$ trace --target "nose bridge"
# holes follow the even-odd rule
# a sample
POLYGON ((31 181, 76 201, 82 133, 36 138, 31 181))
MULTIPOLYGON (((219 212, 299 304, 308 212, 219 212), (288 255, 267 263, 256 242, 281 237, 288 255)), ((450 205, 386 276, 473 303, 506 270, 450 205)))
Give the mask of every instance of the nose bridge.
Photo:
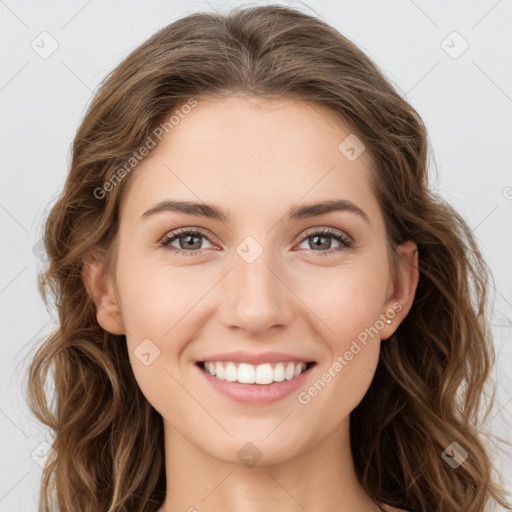
POLYGON ((248 237, 236 248, 236 252, 233 256, 233 269, 230 273, 227 285, 230 290, 225 294, 228 298, 223 307, 223 321, 228 325, 241 327, 254 334, 267 329, 276 325, 285 325, 290 321, 292 313, 292 303, 291 292, 283 282, 285 277, 281 271, 282 265, 275 253, 269 246, 265 248, 254 237, 248 237))

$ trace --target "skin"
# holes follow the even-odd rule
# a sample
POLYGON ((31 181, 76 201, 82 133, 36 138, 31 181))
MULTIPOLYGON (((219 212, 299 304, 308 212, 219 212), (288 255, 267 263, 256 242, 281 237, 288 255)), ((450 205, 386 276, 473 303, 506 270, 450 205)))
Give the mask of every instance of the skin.
MULTIPOLYGON (((349 415, 366 393, 378 361, 381 340, 389 338, 410 309, 418 281, 416 244, 408 241, 398 248, 401 258, 398 270, 390 273, 384 221, 379 204, 370 189, 368 150, 351 162, 337 147, 352 132, 334 113, 324 107, 289 98, 264 99, 233 94, 223 99, 202 99, 135 170, 122 204, 114 275, 107 274, 100 260, 90 261, 84 271, 84 283, 96 303, 98 323, 110 333, 125 334, 133 372, 142 392, 164 419, 167 497, 159 512, 243 510, 247 512, 265 512, 278 509, 284 512, 379 511, 357 480, 349 445, 349 415), (213 391, 194 364, 214 353, 244 349, 251 352, 282 351, 300 355, 317 362, 302 390, 306 390, 349 348, 354 338, 398 302, 402 308, 306 406, 297 401, 297 392, 268 405, 240 404, 213 391), (165 211, 140 221, 145 211, 165 199, 197 201, 216 205, 230 213, 230 222, 165 211), (350 200, 367 213, 370 223, 352 212, 335 212, 291 222, 285 216, 295 204, 341 198, 350 200), (179 228, 202 228, 208 237, 195 240, 202 253, 176 255, 158 243, 179 228), (328 237, 318 249, 310 237, 316 228, 333 228, 354 240, 353 248, 335 252, 340 243, 328 237), (235 250, 247 236, 252 236, 264 251, 249 265, 235 250), (133 352, 148 337, 161 353, 149 366, 143 365, 133 352), (261 452, 261 458, 253 468, 242 464, 236 453, 249 441, 261 452)), ((186 250, 187 236, 170 244, 176 249, 186 250)))

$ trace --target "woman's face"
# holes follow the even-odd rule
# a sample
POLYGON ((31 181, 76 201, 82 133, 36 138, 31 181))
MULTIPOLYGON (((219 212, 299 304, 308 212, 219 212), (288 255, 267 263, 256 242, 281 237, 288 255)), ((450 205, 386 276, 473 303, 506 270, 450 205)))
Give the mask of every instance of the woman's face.
MULTIPOLYGON (((349 414, 362 399, 371 382, 379 356, 380 340, 389 338, 409 309, 418 277, 409 264, 395 276, 389 272, 383 216, 369 185, 368 151, 364 151, 350 131, 329 109, 290 99, 265 100, 234 95, 222 100, 200 99, 130 176, 131 182, 122 205, 115 276, 116 296, 98 310, 98 320, 110 332, 125 333, 134 375, 144 395, 164 419, 166 431, 175 433, 203 452, 223 461, 239 463, 248 456, 261 457, 260 466, 286 460, 311 448, 348 421, 349 414), (285 371, 290 362, 315 362, 302 376, 272 384, 229 382, 207 374, 199 362, 235 361, 228 372, 230 379, 250 380, 253 369, 259 377, 282 380, 281 361, 285 371), (186 213, 168 207, 169 202, 198 203, 186 213), (340 209, 304 208, 327 201, 339 202, 340 209), (201 233, 173 238, 174 234, 183 229, 201 233)), ((409 262, 414 263, 414 244, 406 244, 400 249, 409 262)))

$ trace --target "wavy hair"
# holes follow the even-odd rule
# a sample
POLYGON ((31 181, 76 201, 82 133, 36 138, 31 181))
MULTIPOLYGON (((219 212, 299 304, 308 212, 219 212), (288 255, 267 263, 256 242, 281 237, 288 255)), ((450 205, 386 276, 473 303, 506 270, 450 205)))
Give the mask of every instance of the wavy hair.
POLYGON ((147 401, 137 385, 129 362, 125 336, 109 334, 98 325, 95 306, 81 278, 87 256, 102 257, 113 271, 120 203, 133 172, 124 167, 166 118, 192 98, 219 98, 239 91, 250 95, 292 97, 331 108, 362 140, 371 155, 371 185, 384 215, 390 262, 397 266, 397 245, 409 239, 417 243, 419 254, 419 282, 412 308, 391 338, 382 344, 380 359, 370 388, 351 416, 351 444, 358 479, 377 503, 428 512, 481 512, 496 502, 509 509, 503 489, 494 480, 494 468, 480 428, 492 405, 483 399, 495 356, 488 319, 488 293, 490 273, 470 229, 460 215, 428 187, 428 136, 419 114, 395 89, 368 56, 326 22, 294 9, 276 5, 232 9, 228 14, 194 13, 167 25, 131 53, 103 80, 81 123, 73 141, 71 167, 64 187, 45 220, 44 239, 49 265, 39 276, 39 290, 47 306, 51 294, 58 312, 58 328, 45 338, 30 362, 27 383, 28 402, 35 416, 52 430, 55 455, 43 471, 40 495, 40 511, 154 511, 163 503, 166 487, 162 418, 147 401), (441 453, 454 441, 468 452, 467 458, 456 470, 446 463, 441 453), (44 387, 50 382, 55 384, 51 401, 44 387))

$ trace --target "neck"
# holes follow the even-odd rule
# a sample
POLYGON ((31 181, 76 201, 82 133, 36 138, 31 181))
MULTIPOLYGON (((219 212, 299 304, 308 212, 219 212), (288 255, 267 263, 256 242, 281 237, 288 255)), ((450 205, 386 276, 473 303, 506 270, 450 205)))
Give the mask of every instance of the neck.
MULTIPOLYGON (((354 510, 373 512, 381 510, 368 496, 357 479, 350 449, 349 428, 349 417, 326 438, 286 460, 269 463, 265 463, 265 453, 253 467, 211 456, 206 450, 194 445, 184 436, 165 421, 165 441, 167 490, 165 502, 158 512, 223 512, 227 510, 243 510, 247 512, 267 512, 274 509, 283 512, 296 512, 301 509, 310 512, 350 512, 354 510)), ((245 450, 249 456, 256 454, 256 449, 247 445, 245 450)))

